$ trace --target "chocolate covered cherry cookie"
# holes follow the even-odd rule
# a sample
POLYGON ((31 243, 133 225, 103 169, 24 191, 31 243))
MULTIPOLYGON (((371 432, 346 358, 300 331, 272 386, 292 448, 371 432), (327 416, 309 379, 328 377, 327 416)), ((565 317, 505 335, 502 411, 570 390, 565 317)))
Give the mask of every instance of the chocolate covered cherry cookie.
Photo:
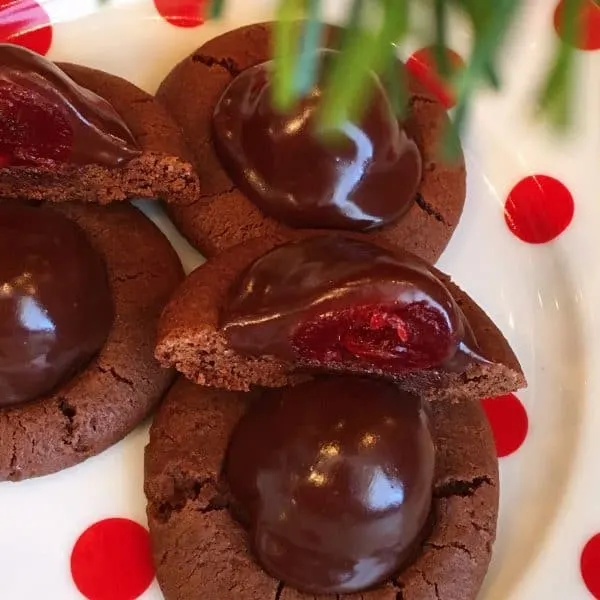
POLYGON ((439 160, 440 141, 450 122, 443 106, 417 83, 398 60, 397 77, 406 79, 410 92, 408 111, 403 121, 395 117, 384 85, 374 73, 371 78, 370 102, 362 118, 344 123, 334 133, 319 130, 319 111, 323 94, 323 83, 337 58, 339 30, 331 27, 319 55, 319 75, 317 83, 289 113, 281 114, 272 105, 271 23, 241 27, 209 41, 175 67, 160 86, 156 95, 181 126, 192 153, 201 183, 201 194, 194 203, 168 208, 177 227, 204 255, 211 256, 234 245, 256 237, 273 238, 297 229, 330 229, 365 232, 373 239, 410 251, 434 263, 448 243, 462 213, 465 197, 465 168, 462 156, 452 163, 439 160))
POLYGON ((138 198, 162 198, 167 202, 188 203, 194 200, 198 192, 198 181, 177 125, 153 97, 125 80, 104 72, 77 65, 59 63, 55 64, 25 48, 0 43, 0 197, 33 200, 97 202, 103 204, 114 201, 138 198))
POLYGON ((163 306, 182 277, 182 269, 176 254, 160 231, 136 209, 126 203, 103 208, 67 203, 50 207, 4 201, 0 203, 0 480, 17 480, 51 473, 75 464, 107 448, 130 432, 156 404, 172 380, 172 373, 161 368, 153 357, 154 330, 163 306))
POLYGON ((145 457, 145 489, 148 500, 148 516, 158 581, 167 600, 283 600, 353 598, 364 600, 475 600, 486 572, 495 535, 498 504, 497 460, 489 426, 478 402, 456 398, 454 403, 436 403, 426 410, 420 398, 381 380, 352 377, 325 377, 290 388, 243 394, 203 388, 181 379, 169 393, 154 420, 145 457))
POLYGON ((319 372, 337 372, 380 376, 397 382, 404 390, 434 399, 468 396, 479 398, 515 391, 526 384, 522 370, 507 341, 485 313, 446 276, 411 253, 374 244, 370 237, 335 233, 307 234, 296 240, 253 239, 209 260, 190 275, 176 291, 160 319, 155 356, 166 366, 171 366, 199 384, 234 390, 248 390, 254 385, 277 387, 293 384, 319 372))

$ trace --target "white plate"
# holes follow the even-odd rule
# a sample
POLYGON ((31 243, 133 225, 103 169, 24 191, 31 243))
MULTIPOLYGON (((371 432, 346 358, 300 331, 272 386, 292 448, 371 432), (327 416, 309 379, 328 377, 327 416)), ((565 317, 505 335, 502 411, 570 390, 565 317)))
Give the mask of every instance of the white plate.
MULTIPOLYGON (((511 455, 501 459, 501 514, 494 560, 481 595, 482 600, 582 599, 600 596, 600 548, 591 544, 584 560, 589 591, 580 568, 583 547, 600 529, 600 369, 598 305, 600 298, 600 268, 596 265, 600 222, 600 52, 581 52, 576 127, 567 139, 558 139, 532 120, 528 111, 555 33, 552 24, 554 0, 528 0, 503 57, 504 92, 501 96, 482 95, 476 104, 471 125, 464 139, 468 171, 468 201, 460 226, 440 263, 486 310, 506 334, 523 364, 530 386, 518 395, 527 411, 529 427, 524 443, 511 455), (573 221, 554 241, 542 244, 524 243, 509 231, 503 215, 505 200, 518 180, 539 173, 561 180, 575 200, 573 221)), ((145 525, 142 468, 147 427, 141 427, 121 443, 105 453, 65 472, 38 480, 0 485, 0 598, 10 600, 75 600, 82 597, 71 579, 71 554, 78 537, 91 525, 110 516, 129 519, 145 525)), ((89 0, 52 0, 43 4, 54 25, 50 57, 94 66, 125 77, 152 93, 175 62, 221 30, 269 17, 273 2, 233 0, 225 22, 186 29, 169 24, 159 15, 152 0, 117 1, 99 11, 89 0)), ((123 591, 138 580, 143 600, 163 598, 155 581, 143 591, 146 555, 129 536, 123 521, 109 529, 105 523, 84 538, 75 560, 79 577, 95 581, 89 600, 134 600, 123 591), (122 562, 111 566, 122 551, 129 574, 122 574, 122 562), (118 532, 117 547, 111 546, 110 531, 118 532)), ((171 238, 189 269, 200 260, 155 207, 146 202, 143 207, 171 238)), ((458 21, 449 44, 461 54, 468 51, 469 36, 458 21)), ((503 418, 503 435, 517 435, 523 420, 503 418)), ((0 0, 0 37, 10 2, 34 4, 33 0, 0 0)), ((170 1, 173 13, 195 0, 170 1)), ((341 2, 327 2, 333 18, 341 2)), ((536 220, 528 226, 536 232, 536 220)))

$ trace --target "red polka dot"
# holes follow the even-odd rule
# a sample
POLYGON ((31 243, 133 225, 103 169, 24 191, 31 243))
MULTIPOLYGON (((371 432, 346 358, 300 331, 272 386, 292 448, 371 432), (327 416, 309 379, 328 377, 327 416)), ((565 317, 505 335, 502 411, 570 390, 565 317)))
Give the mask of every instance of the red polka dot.
POLYGON ((208 3, 207 0, 154 0, 155 7, 160 14, 166 21, 175 26, 185 28, 197 27, 205 22, 205 11, 208 3))
POLYGON ((528 418, 526 410, 520 400, 513 393, 503 396, 481 400, 493 433, 498 457, 505 457, 517 451, 525 440, 528 432, 528 418))
POLYGON ((597 1, 591 0, 582 0, 582 4, 577 17, 577 28, 574 40, 567 38, 564 26, 564 1, 559 2, 554 14, 554 26, 559 36, 566 42, 582 50, 596 50, 600 49, 600 5, 597 1))
MULTIPOLYGON (((414 52, 408 59, 406 65, 410 72, 432 93, 449 109, 454 105, 456 100, 454 92, 451 88, 449 82, 443 80, 436 71, 436 63, 431 46, 414 52)), ((464 61, 457 53, 452 50, 448 49, 447 54, 451 69, 455 72, 464 66, 464 61)))
POLYGON ((152 562, 148 531, 137 523, 124 518, 113 518, 97 522, 86 530, 78 539, 71 554, 71 573, 76 586, 88 600, 135 600, 149 587, 154 577, 154 568, 152 562))
POLYGON ((0 0, 0 42, 18 44, 44 55, 48 52, 52 42, 52 29, 49 17, 45 10, 35 0, 0 0))
POLYGON ((574 205, 573 196, 563 183, 552 177, 544 175, 533 175, 523 179, 512 189, 505 204, 505 220, 509 228, 517 237, 526 242, 534 244, 539 244, 549 242, 566 230, 574 217, 574 205))
POLYGON ((580 567, 582 576, 586 586, 590 592, 596 599, 600 600, 600 533, 589 540, 584 549, 581 556, 580 567))

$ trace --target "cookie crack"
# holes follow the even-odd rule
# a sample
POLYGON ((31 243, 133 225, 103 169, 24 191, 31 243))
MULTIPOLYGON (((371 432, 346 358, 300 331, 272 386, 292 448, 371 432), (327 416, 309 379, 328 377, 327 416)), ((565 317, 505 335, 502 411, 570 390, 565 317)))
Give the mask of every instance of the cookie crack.
POLYGON ((284 585, 283 581, 280 581, 277 586, 274 598, 274 600, 280 600, 282 594, 285 586, 284 585))
POLYGON ((118 275, 115 277, 116 281, 123 283, 123 282, 127 282, 134 281, 146 275, 146 272, 142 271, 130 274, 122 274, 118 275))
POLYGON ((217 495, 209 501, 206 506, 201 508, 197 509, 201 514, 205 514, 214 512, 218 512, 229 509, 229 501, 223 496, 217 495))
POLYGON ((438 100, 426 95, 419 93, 415 93, 410 96, 409 102, 409 107, 413 107, 416 102, 421 102, 427 104, 436 104, 434 105, 440 104, 438 100))
POLYGON ((437 600, 441 600, 441 598, 439 588, 437 582, 433 581, 430 580, 423 571, 420 571, 422 577, 426 584, 433 588, 435 596, 437 600))
POLYGON ((15 469, 17 461, 17 448, 16 435, 13 434, 13 439, 11 459, 10 458, 9 469, 11 475, 15 475, 15 469))
POLYGON ((131 388, 133 388, 134 384, 132 380, 123 376, 113 367, 106 368, 101 366, 102 365, 97 365, 97 370, 103 374, 109 374, 113 377, 115 381, 126 385, 131 388))
POLYGON ((77 412, 75 407, 69 403, 66 397, 61 396, 58 400, 57 405, 65 420, 65 434, 62 438, 64 444, 68 446, 73 446, 73 442, 75 427, 75 419, 77 412))
POLYGON ((206 194, 199 193, 198 200, 219 200, 223 196, 230 194, 234 192, 238 189, 236 185, 233 185, 225 189, 216 193, 206 194))
POLYGON ((403 584, 397 579, 392 579, 390 582, 393 587, 394 587, 396 591, 396 595, 395 600, 405 600, 404 595, 404 584, 403 584))
POLYGON ((141 97, 139 98, 134 98, 134 99, 130 101, 130 103, 135 105, 142 104, 151 104, 155 101, 153 97, 141 97))
POLYGON ((473 558, 471 551, 463 544, 459 542, 450 542, 442 544, 434 542, 429 541, 424 543, 424 546, 436 550, 443 550, 449 548, 457 550, 465 554, 472 560, 473 558))
POLYGON ((469 480, 461 479, 453 479, 436 486, 434 493, 434 498, 470 497, 474 495, 478 489, 485 485, 492 485, 491 479, 487 476, 478 476, 469 480))
POLYGON ((200 506, 196 510, 203 514, 227 509, 229 504, 227 497, 219 492, 219 488, 216 481, 213 477, 196 477, 183 475, 180 477, 173 477, 173 490, 170 497, 160 502, 154 502, 155 512, 159 521, 166 524, 170 519, 173 513, 181 511, 189 503, 197 502, 207 487, 214 489, 214 493, 204 506, 200 506))
POLYGON ((489 535, 489 530, 485 527, 481 525, 474 520, 473 519, 473 515, 471 515, 471 523, 473 528, 479 533, 488 533, 489 535))
POLYGON ((18 441, 17 430, 21 430, 24 435, 24 439, 27 439, 28 436, 25 428, 22 424, 19 419, 15 419, 15 423, 16 427, 13 429, 13 433, 12 440, 13 440, 12 447, 11 460, 10 458, 9 468, 11 476, 16 476, 19 470, 17 467, 18 455, 18 441))
POLYGON ((200 63, 210 68, 215 66, 219 67, 229 73, 233 77, 239 75, 242 71, 232 57, 228 57, 218 58, 203 54, 194 54, 191 61, 200 63))
POLYGON ((425 200, 421 194, 417 194, 415 197, 415 204, 423 211, 438 221, 447 226, 448 224, 440 212, 435 209, 427 202, 425 200))

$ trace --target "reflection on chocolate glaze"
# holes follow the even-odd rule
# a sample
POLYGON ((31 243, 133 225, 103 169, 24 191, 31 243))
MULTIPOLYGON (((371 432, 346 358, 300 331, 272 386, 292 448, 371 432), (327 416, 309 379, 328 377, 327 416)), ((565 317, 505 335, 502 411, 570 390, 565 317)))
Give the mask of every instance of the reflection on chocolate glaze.
POLYGON ((140 154, 139 148, 127 126, 109 103, 104 99, 77 84, 55 65, 43 57, 21 47, 8 44, 0 44, 0 166, 49 166, 56 163, 92 164, 114 167, 121 165, 140 154))
POLYGON ((294 387, 268 391, 255 401, 232 434, 224 471, 233 499, 234 514, 248 527, 255 553, 265 570, 288 585, 317 594, 350 593, 371 587, 394 575, 405 565, 421 542, 431 506, 435 451, 428 420, 418 398, 398 390, 393 384, 373 379, 334 377, 314 381, 294 387))
POLYGON ((460 368, 462 357, 471 361, 477 354, 476 342, 465 318, 449 291, 422 260, 399 251, 392 253, 376 245, 339 234, 321 234, 280 246, 254 261, 233 284, 221 316, 221 325, 231 347, 242 354, 252 356, 271 355, 287 361, 303 360, 315 365, 340 364, 385 370, 394 374, 435 367, 451 370, 460 368))
POLYGON ((213 138, 217 152, 234 181, 263 212, 293 227, 328 228, 352 230, 366 230, 390 223, 403 215, 413 202, 421 177, 421 157, 415 142, 409 138, 394 116, 384 88, 374 74, 371 102, 360 122, 346 122, 341 127, 336 140, 325 141, 317 131, 317 116, 323 93, 322 83, 328 67, 337 55, 334 50, 321 50, 321 75, 318 83, 287 115, 276 112, 271 103, 271 63, 264 63, 244 71, 233 80, 216 106, 213 118, 213 138))
POLYGON ((32 400, 51 391, 86 365, 104 344, 113 321, 113 301, 104 262, 92 246, 86 235, 74 222, 47 208, 34 208, 5 203, 0 205, 0 406, 32 400))

